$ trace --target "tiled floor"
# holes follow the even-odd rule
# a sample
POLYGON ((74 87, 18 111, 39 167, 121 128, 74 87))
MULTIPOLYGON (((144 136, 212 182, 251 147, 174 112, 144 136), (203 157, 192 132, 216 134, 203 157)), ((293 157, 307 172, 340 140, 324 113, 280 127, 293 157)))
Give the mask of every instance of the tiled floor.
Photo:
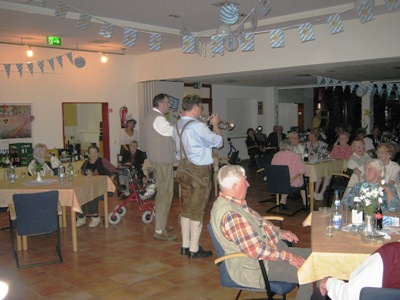
MULTIPOLYGON (((158 241, 153 239, 154 222, 146 226, 141 220, 141 211, 129 202, 126 214, 118 225, 112 225, 106 230, 102 224, 96 228, 82 227, 78 229, 79 250, 76 254, 72 252, 70 228, 62 228, 62 251, 64 260, 63 264, 45 266, 18 270, 11 256, 8 230, 0 231, 0 279, 10 284, 10 291, 7 299, 194 299, 234 299, 237 292, 220 286, 218 268, 213 263, 216 256, 201 260, 191 260, 180 255, 180 238, 175 242, 158 241)), ((255 168, 248 168, 248 178, 251 185, 248 194, 248 201, 251 207, 263 214, 267 208, 273 206, 271 202, 258 204, 258 201, 268 197, 263 185, 257 180, 255 168)), ((310 247, 310 229, 301 227, 301 223, 306 216, 307 212, 300 212, 293 217, 285 217, 284 227, 296 233, 301 241, 297 247, 310 247)), ((43 251, 53 254, 55 250, 53 243, 42 237, 31 237, 29 241, 29 251, 20 254, 22 258, 32 260, 43 257, 43 251), (39 253, 34 248, 39 248, 39 253)), ((180 234, 178 219, 181 202, 175 195, 169 220, 174 227, 174 232, 180 234)), ((206 228, 201 234, 201 245, 206 249, 213 249, 206 228)), ((0 216, 0 227, 7 225, 7 216, 3 212, 0 216)), ((204 223, 207 224, 214 197, 212 195, 204 223)), ((110 199, 110 209, 120 201, 115 196, 110 199)), ((262 295, 253 294, 252 297, 261 297, 262 295)), ((293 292, 287 299, 293 299, 293 292)))

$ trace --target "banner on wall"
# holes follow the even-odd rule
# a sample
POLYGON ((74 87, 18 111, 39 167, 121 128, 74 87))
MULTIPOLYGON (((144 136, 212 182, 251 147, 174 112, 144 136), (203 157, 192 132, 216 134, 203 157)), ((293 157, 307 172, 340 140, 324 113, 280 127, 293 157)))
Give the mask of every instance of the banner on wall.
POLYGON ((0 139, 25 138, 31 138, 32 136, 31 122, 33 121, 33 117, 31 114, 31 104, 4 104, 0 106, 0 139))

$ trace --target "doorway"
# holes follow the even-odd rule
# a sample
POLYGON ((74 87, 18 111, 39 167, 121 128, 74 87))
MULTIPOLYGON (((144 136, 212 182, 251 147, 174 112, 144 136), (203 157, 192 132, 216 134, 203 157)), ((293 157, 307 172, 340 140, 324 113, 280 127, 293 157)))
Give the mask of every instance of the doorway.
POLYGON ((100 152, 100 156, 110 160, 109 132, 108 103, 102 103, 66 102, 62 102, 63 120, 63 137, 64 147, 66 148, 68 144, 76 146, 76 145, 80 145, 81 153, 85 153, 90 145, 95 144, 99 147, 100 152))

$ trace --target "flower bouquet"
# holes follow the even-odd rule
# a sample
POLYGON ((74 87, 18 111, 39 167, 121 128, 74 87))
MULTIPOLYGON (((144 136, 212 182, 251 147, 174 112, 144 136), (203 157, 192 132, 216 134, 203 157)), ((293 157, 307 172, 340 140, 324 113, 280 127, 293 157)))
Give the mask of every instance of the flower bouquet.
POLYGON ((43 169, 43 165, 41 164, 37 158, 35 158, 34 161, 34 171, 37 175, 36 181, 40 182, 41 180, 41 173, 43 169))

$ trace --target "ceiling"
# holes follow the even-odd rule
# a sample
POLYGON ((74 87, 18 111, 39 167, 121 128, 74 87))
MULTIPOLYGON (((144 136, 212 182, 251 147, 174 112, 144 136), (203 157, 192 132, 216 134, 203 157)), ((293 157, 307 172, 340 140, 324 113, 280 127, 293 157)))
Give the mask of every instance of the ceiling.
MULTIPOLYGON (((0 0, 0 43, 23 44, 35 46, 46 46, 46 35, 62 36, 62 48, 131 55, 138 55, 151 52, 149 48, 149 33, 162 33, 162 51, 182 47, 182 38, 180 32, 184 23, 188 30, 198 37, 209 38, 222 23, 219 17, 220 6, 228 1, 211 0, 64 0, 69 6, 68 12, 65 18, 56 17, 54 12, 60 0, 0 0), (135 47, 126 47, 123 43, 123 28, 134 28, 139 32, 135 47), (81 12, 87 13, 93 17, 87 30, 80 30, 76 25, 81 12), (104 21, 115 25, 112 37, 108 40, 99 35, 99 31, 104 21), (42 2, 47 2, 45 7, 40 6, 42 2)), ((344 80, 362 80, 383 81, 400 79, 400 59, 366 61, 343 65, 326 65, 312 66, 298 70, 294 68, 220 75, 203 77, 181 78, 176 80, 195 81, 214 84, 218 83, 238 85, 263 86, 286 86, 315 84, 315 77, 309 74, 317 74, 322 76, 340 78, 344 80)), ((268 30, 296 25, 309 21, 314 24, 319 18, 325 22, 327 16, 340 11, 343 20, 357 18, 353 0, 271 0, 271 11, 264 17, 259 0, 236 0, 230 3, 236 3, 241 15, 238 24, 256 7, 258 31, 268 30)), ((382 0, 375 0, 374 16, 389 13, 382 0)), ((244 22, 246 32, 250 26, 250 22, 244 22)), ((232 25, 232 30, 236 29, 238 25, 232 25)))

